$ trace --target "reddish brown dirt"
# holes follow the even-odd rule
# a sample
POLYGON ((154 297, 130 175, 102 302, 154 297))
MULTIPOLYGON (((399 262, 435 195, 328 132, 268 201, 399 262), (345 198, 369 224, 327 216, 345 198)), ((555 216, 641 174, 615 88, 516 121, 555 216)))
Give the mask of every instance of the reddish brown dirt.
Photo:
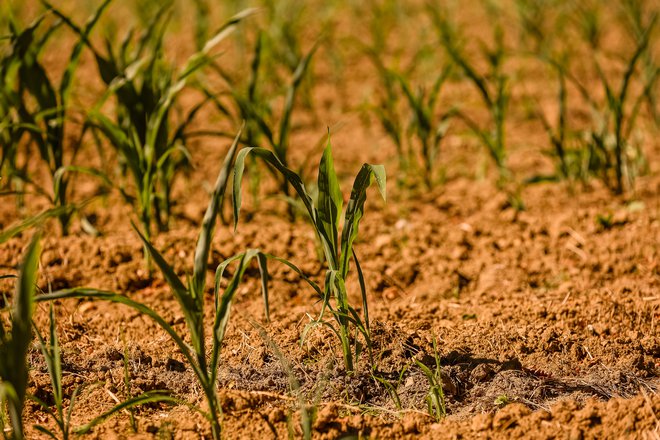
MULTIPOLYGON (((501 438, 522 437, 601 438, 624 432, 633 437, 654 433, 660 400, 656 394, 659 352, 658 331, 658 178, 641 179, 635 205, 600 189, 571 195, 560 185, 531 187, 523 194, 528 210, 517 214, 491 185, 462 179, 449 183, 442 191, 409 201, 371 202, 358 248, 369 284, 377 373, 396 384, 401 368, 408 367, 397 387, 404 411, 398 413, 384 387, 371 380, 365 358, 357 377, 345 378, 334 339, 316 336, 302 349, 298 343, 306 312, 318 311, 313 294, 288 271, 273 265, 271 293, 272 322, 266 325, 260 296, 254 275, 236 302, 220 373, 226 437, 283 436, 288 431, 287 416, 299 402, 289 394, 287 372, 271 345, 280 348, 300 384, 303 398, 317 404, 316 433, 322 438, 334 438, 341 433, 359 433, 377 438, 424 435, 430 438, 501 438), (437 424, 425 414, 426 378, 412 364, 414 358, 430 362, 432 335, 438 337, 450 417, 437 424), (612 212, 615 226, 606 231, 595 222, 597 214, 612 212), (266 339, 250 320, 263 324, 266 339), (497 399, 511 404, 495 405, 497 399)), ((175 348, 149 320, 124 308, 101 303, 66 301, 57 305, 67 392, 84 383, 73 417, 78 424, 112 406, 112 395, 125 396, 122 355, 124 338, 129 349, 132 393, 166 388, 197 404, 202 395, 175 348)), ((143 268, 139 244, 125 226, 100 238, 78 236, 44 239, 41 287, 93 286, 119 291, 149 304, 183 331, 182 315, 160 277, 149 278, 143 268)), ((291 259, 310 274, 320 274, 311 233, 306 223, 290 224, 278 215, 257 213, 234 234, 223 226, 216 235, 213 256, 214 264, 246 247, 257 247, 291 259)), ((139 433, 168 432, 180 439, 206 433, 207 425, 184 408, 138 409, 139 433)), ((181 272, 188 271, 197 228, 185 225, 157 238, 156 244, 181 272)), ((47 397, 49 381, 36 347, 32 355, 32 394, 47 397)), ((92 438, 124 437, 132 431, 123 415, 95 429, 92 438)), ((4 267, 17 265, 23 240, 14 240, 2 248, 4 267)), ((43 423, 48 419, 36 406, 30 406, 28 420, 43 423)))
MULTIPOLYGON (((387 204, 371 194, 356 247, 368 282, 374 364, 363 354, 355 376, 346 376, 337 342, 329 332, 314 332, 302 347, 299 342, 302 329, 319 308, 315 294, 289 268, 271 264, 271 322, 266 321, 255 267, 235 301, 223 351, 219 378, 224 438, 299 438, 301 401, 314 415, 314 438, 355 438, 503 439, 514 438, 581 439, 622 438, 657 439, 660 434, 660 339, 660 146, 656 132, 645 146, 650 174, 638 179, 634 191, 618 197, 595 182, 587 187, 552 183, 521 187, 525 211, 516 211, 488 173, 486 179, 475 178, 488 158, 465 130, 457 127, 443 145, 442 159, 448 181, 434 192, 398 188, 393 148, 374 122, 365 123, 356 110, 365 87, 377 87, 368 63, 360 62, 341 88, 320 74, 315 94, 319 114, 298 116, 292 142, 296 164, 319 151, 313 147, 329 125, 345 124, 333 137, 336 164, 345 193, 361 162, 385 163, 389 176, 387 204), (438 422, 428 415, 425 398, 430 386, 415 360, 434 367, 432 340, 437 338, 448 417, 438 422), (374 374, 395 387, 402 409, 398 409, 385 386, 373 379, 374 374), (613 219, 606 227, 597 218, 611 214, 613 219), (291 390, 292 376, 300 385, 291 390)), ((63 359, 65 396, 81 386, 73 413, 73 426, 85 423, 128 396, 124 380, 123 351, 127 349, 132 394, 165 388, 192 405, 203 405, 202 391, 171 340, 149 319, 120 305, 68 300, 56 304, 63 359)), ((114 194, 89 204, 84 210, 103 235, 89 238, 76 228, 67 238, 52 230, 43 240, 39 286, 43 290, 87 286, 120 292, 151 306, 179 331, 185 331, 183 315, 160 274, 146 272, 137 236, 130 226, 131 210, 114 194)), ((313 278, 321 281, 324 269, 317 256, 312 230, 305 221, 288 222, 283 201, 265 198, 259 211, 247 201, 236 233, 228 226, 217 227, 207 281, 222 260, 248 248, 258 248, 294 262, 313 278)), ((155 245, 180 274, 190 273, 197 231, 208 199, 205 185, 214 180, 227 144, 216 140, 194 145, 195 174, 179 184, 172 231, 156 236, 155 245)), ((210 427, 203 417, 185 405, 174 407, 156 404, 134 410, 138 429, 134 431, 125 412, 96 427, 86 438, 210 438, 210 427)), ((539 127, 525 117, 517 94, 512 102, 510 164, 518 180, 552 168, 537 146, 546 141, 539 127)), ((30 352, 30 393, 48 401, 51 388, 44 362, 36 344, 30 352)), ((14 273, 31 232, 0 246, 0 271, 14 273)), ((55 425, 36 404, 29 403, 25 414, 30 438, 39 438, 33 424, 55 425)), ((527 84, 525 93, 538 89, 551 107, 554 85, 527 84)), ((83 179, 75 194, 82 199, 95 193, 96 185, 83 179)), ((20 218, 9 202, 0 221, 3 228, 20 218)), ((46 330, 47 306, 40 304, 36 313, 37 327, 46 330)), ((462 96, 465 85, 455 84, 447 96, 462 96)), ((1 292, 11 297, 12 282, 1 280, 1 292)), ((358 302, 356 279, 348 285, 358 302)), ((34 212, 44 205, 34 200, 29 207, 34 212)), ((207 311, 214 300, 209 289, 207 311)))

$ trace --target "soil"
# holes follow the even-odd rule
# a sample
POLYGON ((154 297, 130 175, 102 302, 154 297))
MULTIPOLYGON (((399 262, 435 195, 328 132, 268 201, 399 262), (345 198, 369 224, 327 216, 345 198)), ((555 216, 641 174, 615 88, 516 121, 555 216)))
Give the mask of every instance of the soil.
MULTIPOLYGON (((660 426, 660 136, 650 136, 645 148, 650 171, 637 179, 634 190, 618 197, 594 180, 588 185, 553 183, 519 186, 524 211, 516 208, 508 194, 495 186, 495 170, 478 177, 487 157, 465 128, 454 130, 444 142, 441 159, 447 180, 434 191, 398 186, 394 148, 374 121, 365 121, 356 98, 365 87, 378 87, 367 62, 361 62, 338 92, 337 84, 320 75, 315 90, 316 114, 299 113, 292 142, 294 163, 321 156, 315 146, 327 126, 343 125, 332 137, 337 167, 345 194, 362 162, 385 163, 389 178, 386 204, 371 191, 356 248, 367 282, 374 360, 362 353, 355 375, 346 375, 337 339, 327 330, 315 330, 301 346, 300 336, 310 317, 320 312, 316 295, 290 268, 270 263, 270 322, 266 321, 256 266, 250 270, 232 309, 219 372, 223 437, 236 439, 301 437, 301 407, 313 414, 313 438, 546 439, 659 438, 660 426), (427 410, 429 383, 416 361, 433 369, 439 360, 448 417, 437 421, 427 410)), ((126 411, 95 427, 85 439, 211 438, 209 423, 189 405, 203 406, 203 393, 179 352, 163 331, 147 318, 123 306, 99 302, 67 300, 56 302, 57 328, 62 348, 66 404, 77 389, 71 425, 82 425, 124 399, 149 390, 168 390, 191 405, 151 404, 134 409, 135 429, 126 411), (129 372, 130 391, 125 381, 125 364, 129 372)), ((44 291, 83 286, 119 292, 151 306, 179 331, 185 332, 184 316, 160 274, 146 271, 141 246, 129 222, 132 212, 115 193, 94 199, 83 211, 102 235, 87 236, 76 223, 70 236, 62 237, 52 222, 42 242, 39 287, 44 291)), ((248 195, 238 228, 219 223, 214 237, 207 285, 211 285, 216 266, 225 259, 248 248, 257 248, 296 263, 308 276, 320 282, 325 274, 311 227, 302 219, 289 221, 286 204, 273 196, 267 182, 258 210, 248 195)), ((179 182, 172 230, 157 235, 153 242, 180 275, 190 273, 198 230, 208 199, 207 186, 213 181, 228 145, 226 141, 210 140, 194 144, 194 173, 179 182)), ((518 109, 512 112, 510 166, 518 180, 553 168, 538 146, 546 135, 518 109)), ((31 367, 29 393, 48 402, 51 389, 46 366, 36 343, 28 355, 31 367)), ((0 271, 14 274, 32 231, 0 245, 0 271)), ((28 402, 25 415, 29 438, 41 438, 32 425, 56 426, 38 405, 28 402)), ((5 201, 0 223, 3 229, 21 218, 12 203, 5 201)), ((98 192, 97 183, 81 178, 75 197, 82 199, 98 192)), ((48 306, 39 303, 35 318, 38 329, 47 330, 48 306)), ((355 303, 360 301, 356 277, 347 284, 355 303)), ((1 293, 12 296, 12 280, 0 280, 1 293)), ((45 204, 36 198, 28 200, 33 213, 45 204)), ((464 85, 456 84, 448 96, 461 96, 464 85)), ((209 287, 206 306, 208 318, 214 300, 209 287)), ((555 90, 549 82, 527 87, 555 90)))

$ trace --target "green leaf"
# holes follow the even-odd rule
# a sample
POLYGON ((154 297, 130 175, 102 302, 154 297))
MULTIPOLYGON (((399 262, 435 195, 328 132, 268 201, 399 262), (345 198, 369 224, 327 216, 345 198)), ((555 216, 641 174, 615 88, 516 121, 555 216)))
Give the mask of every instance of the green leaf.
MULTIPOLYGON (((356 253, 354 249, 352 249, 353 258, 354 260, 359 282, 362 302, 364 319, 365 325, 365 330, 367 334, 370 332, 370 325, 368 308, 368 304, 366 284, 363 272, 356 253)), ((367 348, 371 349, 370 344, 367 348)))
POLYGON ((149 254, 160 270, 171 289, 175 297, 179 303, 185 318, 190 334, 192 344, 197 354, 203 353, 203 331, 203 298, 200 302, 189 292, 176 274, 171 266, 167 263, 163 257, 144 236, 139 230, 136 225, 132 223, 133 227, 138 234, 149 254))
POLYGON ((41 248, 39 244, 40 234, 36 233, 29 245, 20 266, 12 315, 11 335, 9 341, 4 330, 0 348, 0 380, 3 384, 3 399, 6 400, 15 439, 23 439, 23 431, 22 414, 28 379, 28 368, 26 357, 32 338, 32 317, 38 265, 41 248))
POLYGON ((319 225, 324 231, 324 236, 328 238, 331 251, 333 258, 331 262, 332 267, 336 267, 339 248, 338 243, 338 235, 340 218, 342 213, 343 199, 336 173, 334 167, 329 135, 328 137, 328 142, 323 154, 319 167, 318 178, 318 196, 317 205, 319 225))
POLYGON ((166 390, 151 390, 120 403, 115 406, 101 415, 84 425, 74 429, 74 432, 78 434, 86 434, 95 426, 117 413, 124 410, 142 405, 153 403, 165 403, 173 405, 177 405, 181 402, 172 396, 168 395, 166 390))
POLYGON ((231 303, 238 290, 244 274, 250 262, 253 258, 258 257, 261 252, 255 249, 251 249, 240 256, 239 264, 232 278, 224 292, 219 299, 213 327, 213 347, 210 366, 211 372, 211 378, 210 383, 215 384, 215 379, 217 375, 219 356, 230 315, 231 303))
POLYGON ((288 142, 288 137, 291 126, 290 121, 297 91, 301 84, 309 67, 312 58, 318 47, 318 41, 306 56, 299 63, 293 75, 292 81, 287 90, 282 118, 280 124, 279 140, 275 146, 275 151, 278 158, 284 165, 288 166, 287 158, 288 142))
POLYGON ((312 199, 307 192, 300 176, 296 173, 285 166, 277 157, 274 153, 269 150, 261 148, 252 147, 242 149, 237 156, 234 168, 233 189, 233 199, 234 229, 236 229, 238 222, 242 200, 241 193, 242 178, 245 166, 245 160, 248 154, 252 153, 279 171, 290 184, 301 198, 313 224, 318 232, 317 223, 317 213, 313 203, 312 199))
POLYGON ((58 438, 56 434, 52 431, 40 425, 33 425, 34 429, 46 435, 54 440, 58 440, 58 438))
POLYGON ((30 217, 11 227, 2 231, 0 234, 0 244, 4 243, 13 237, 30 228, 44 222, 45 220, 75 211, 79 206, 68 205, 66 206, 61 206, 49 209, 37 215, 30 217))
POLYGON ((95 12, 89 19, 78 41, 74 47, 71 54, 70 59, 60 83, 59 92, 63 106, 68 99, 73 81, 73 76, 76 69, 84 46, 85 46, 91 32, 97 23, 101 16, 112 0, 104 0, 104 2, 99 6, 95 12))
POLYGON ((238 147, 238 143, 244 126, 244 124, 238 132, 231 147, 226 156, 222 167, 217 179, 211 199, 202 222, 202 226, 197 243, 194 260, 194 268, 192 286, 192 293, 198 297, 203 297, 208 259, 216 218, 219 211, 221 209, 234 158, 238 147))
POLYGON ((347 277, 349 263, 352 256, 352 251, 353 243, 358 234, 359 224, 364 213, 364 206, 366 199, 366 190, 374 179, 378 188, 383 200, 386 200, 386 176, 384 167, 381 165, 376 165, 364 164, 355 179, 345 214, 344 225, 342 232, 341 243, 342 248, 340 266, 340 273, 343 279, 347 277))

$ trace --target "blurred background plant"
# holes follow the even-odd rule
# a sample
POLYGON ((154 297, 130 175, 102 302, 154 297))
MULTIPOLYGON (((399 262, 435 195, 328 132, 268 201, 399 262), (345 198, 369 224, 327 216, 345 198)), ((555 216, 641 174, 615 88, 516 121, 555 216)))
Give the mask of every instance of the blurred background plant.
MULTIPOLYGON (((68 57, 68 62, 60 80, 56 82, 40 60, 49 42, 56 35, 62 23, 46 14, 40 16, 23 30, 14 17, 9 15, 10 49, 0 62, 0 76, 2 83, 0 90, 0 121, 2 144, 2 155, 0 166, 6 174, 10 192, 22 193, 27 185, 30 189, 47 198, 52 206, 59 208, 69 208, 68 194, 69 180, 67 172, 72 170, 96 174, 95 170, 73 165, 85 132, 84 126, 77 135, 68 132, 71 120, 70 99, 75 74, 85 43, 110 1, 105 0, 88 20, 84 27, 78 29, 79 37, 68 57), (32 155, 31 149, 36 146, 37 156, 48 169, 51 187, 47 188, 31 176, 29 159, 32 155), (30 139, 25 143, 23 136, 30 139), (20 155, 20 148, 26 149, 20 155)), ((68 235, 72 209, 60 209, 57 215, 63 235, 68 235)), ((18 203, 22 206, 23 196, 17 198, 18 203)), ((79 128, 83 125, 77 120, 79 128)))

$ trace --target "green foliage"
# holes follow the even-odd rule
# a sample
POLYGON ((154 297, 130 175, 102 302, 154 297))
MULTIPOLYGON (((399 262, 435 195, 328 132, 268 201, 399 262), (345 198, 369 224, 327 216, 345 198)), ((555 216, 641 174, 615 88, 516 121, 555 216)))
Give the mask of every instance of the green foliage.
MULTIPOLYGON (((641 154, 632 143, 631 138, 642 101, 646 95, 650 94, 660 71, 656 69, 655 75, 646 79, 642 93, 634 97, 631 87, 631 82, 636 72, 638 64, 643 54, 648 50, 652 34, 659 15, 655 14, 637 39, 635 50, 626 61, 626 67, 620 79, 620 84, 617 89, 613 86, 597 59, 594 60, 597 73, 606 96, 605 107, 594 102, 589 93, 582 93, 596 114, 600 108, 605 110, 597 116, 598 126, 591 133, 591 137, 588 141, 589 149, 597 154, 601 162, 601 178, 618 193, 622 193, 626 187, 632 186, 639 167, 639 160, 641 154), (614 180, 610 175, 612 167, 614 171, 614 180), (632 101, 632 107, 626 106, 632 101)), ((580 91, 587 92, 581 86, 580 91)))
MULTIPOLYGON (((631 35, 638 41, 643 39, 650 21, 652 21, 654 16, 658 14, 658 7, 650 1, 642 0, 623 0, 623 21, 631 35)), ((654 56, 652 44, 650 40, 649 45, 649 49, 645 50, 641 56, 641 67, 643 79, 642 83, 657 84, 660 68, 654 56)), ((657 90, 650 86, 644 95, 650 115, 655 123, 656 127, 660 127, 660 108, 658 107, 657 90)))
POLYGON ((20 267, 11 315, 11 327, 6 327, 4 318, 0 316, 0 414, 1 419, 6 406, 12 426, 13 438, 19 440, 24 438, 22 415, 28 379, 28 368, 26 357, 32 338, 31 320, 34 306, 35 289, 37 278, 38 265, 40 254, 39 233, 33 238, 26 251, 20 267))
POLYGON ((498 22, 494 23, 492 38, 493 48, 485 44, 481 45, 481 55, 488 67, 486 71, 482 71, 474 60, 473 56, 467 52, 463 44, 465 38, 451 20, 449 12, 438 7, 434 7, 429 5, 427 9, 439 34, 440 41, 453 63, 463 74, 474 87, 479 95, 490 116, 490 123, 486 126, 481 125, 470 116, 462 111, 457 111, 457 116, 461 118, 477 136, 486 148, 497 167, 500 177, 500 183, 510 175, 506 164, 507 157, 506 132, 505 127, 510 98, 510 81, 504 67, 507 53, 504 43, 504 27, 498 22))
POLYGON ((534 53, 548 54, 554 50, 555 44, 561 38, 566 36, 563 31, 567 17, 566 10, 569 6, 567 3, 560 0, 516 0, 515 5, 517 20, 521 30, 520 43, 523 47, 534 53))
POLYGON ((234 222, 238 222, 241 204, 241 183, 244 170, 246 157, 251 154, 259 158, 278 171, 288 182, 302 200, 315 232, 321 243, 327 267, 323 289, 303 275, 299 269, 288 261, 269 256, 287 265, 304 278, 318 293, 322 301, 321 313, 304 330, 302 340, 306 339, 307 332, 314 327, 321 325, 331 329, 340 340, 345 366, 348 372, 354 372, 354 359, 358 358, 363 347, 356 337, 361 335, 370 353, 371 347, 367 298, 364 277, 353 245, 358 235, 359 224, 363 216, 367 189, 374 179, 384 200, 386 192, 386 179, 384 166, 364 164, 355 179, 348 204, 344 215, 343 230, 339 228, 343 206, 343 200, 333 163, 329 142, 319 165, 318 180, 318 197, 315 205, 299 175, 284 165, 273 152, 262 148, 247 148, 242 150, 237 157, 234 173, 233 195, 234 199, 234 222), (362 318, 354 306, 350 303, 345 283, 348 276, 351 260, 354 262, 361 290, 362 302, 362 318), (324 318, 327 311, 331 314, 336 325, 324 318))
POLYGON ((578 177, 583 175, 580 164, 575 164, 571 162, 571 158, 576 157, 568 148, 569 137, 567 111, 568 113, 568 96, 566 84, 566 76, 562 62, 551 62, 557 71, 558 87, 557 99, 558 107, 556 121, 554 125, 540 108, 537 103, 536 115, 543 125, 553 149, 552 153, 557 162, 557 174, 561 177, 565 178, 578 177))
MULTIPOLYGON (((559 84, 557 97, 558 105, 557 122, 553 125, 540 110, 538 115, 548 134, 558 166, 558 176, 585 181, 594 176, 601 180, 617 194, 633 187, 635 178, 645 166, 642 152, 635 140, 635 131, 639 114, 644 102, 653 102, 654 87, 660 75, 660 69, 656 67, 652 73, 647 70, 640 71, 640 65, 646 54, 650 53, 653 32, 659 16, 654 12, 634 35, 634 50, 624 57, 621 73, 617 77, 618 87, 612 79, 613 74, 604 69, 597 55, 592 58, 593 70, 605 97, 601 100, 578 74, 579 70, 570 65, 568 54, 560 58, 544 60, 556 70, 559 84), (567 84, 574 86, 591 111, 592 119, 590 128, 581 132, 569 126, 567 84)), ((598 51, 597 38, 592 31, 586 36, 588 44, 598 51)), ((587 17, 597 14, 592 11, 587 17)))
POLYGON ((428 406, 428 413, 437 421, 439 421, 446 416, 446 409, 445 398, 443 388, 440 357, 437 347, 437 341, 435 337, 433 339, 433 345, 435 365, 433 369, 430 368, 417 359, 416 364, 422 371, 429 381, 429 390, 427 394, 426 399, 428 406))
MULTIPOLYGON (((229 95, 237 111, 236 120, 243 120, 247 122, 244 134, 244 142, 248 145, 253 146, 261 144, 263 139, 282 164, 289 167, 289 140, 292 128, 292 118, 297 96, 303 82, 309 71, 312 59, 318 47, 318 43, 314 45, 308 53, 302 56, 292 71, 292 74, 284 91, 284 103, 278 120, 274 115, 270 104, 277 96, 268 94, 259 84, 268 79, 269 72, 264 72, 264 63, 268 56, 265 46, 267 39, 264 33, 259 33, 253 50, 253 57, 246 87, 239 86, 240 80, 235 79, 216 64, 216 69, 229 85, 229 95)), ((253 195, 257 200, 257 191, 260 186, 260 176, 255 168, 254 173, 250 174, 251 180, 251 187, 253 195)), ((268 168, 273 172, 273 176, 278 179, 282 190, 287 197, 290 193, 288 180, 280 177, 274 169, 268 168)), ((293 211, 289 212, 293 218, 293 211)))
MULTIPOLYGON (((216 389, 220 352, 229 318, 231 303, 250 261, 255 258, 262 264, 265 260, 259 251, 251 250, 229 259, 221 265, 220 274, 232 262, 239 261, 232 278, 222 294, 220 292, 220 282, 216 283, 214 291, 215 299, 211 336, 212 340, 210 359, 207 351, 206 324, 204 311, 205 281, 208 264, 208 260, 216 218, 220 209, 240 136, 240 131, 226 157, 216 182, 215 188, 203 220, 194 256, 194 267, 192 275, 185 284, 146 237, 138 231, 139 236, 156 265, 161 271, 184 315, 188 334, 189 343, 165 319, 152 309, 123 295, 91 288, 81 288, 67 289, 40 296, 38 300, 42 301, 66 298, 77 298, 98 299, 127 305, 142 314, 149 317, 167 333, 180 350, 203 390, 208 408, 206 415, 211 425, 214 439, 219 439, 221 430, 219 416, 221 410, 216 389)), ((265 287, 267 273, 262 271, 262 282, 265 287)), ((267 291, 263 295, 267 299, 267 291)), ((121 409, 126 408, 125 402, 121 409)))
POLYGON ((401 181, 410 180, 413 184, 416 176, 421 175, 426 188, 433 188, 437 183, 437 174, 439 150, 440 144, 449 127, 450 118, 454 115, 454 109, 439 114, 437 107, 441 90, 451 71, 449 68, 442 69, 428 89, 422 86, 415 88, 407 75, 397 73, 385 67, 375 50, 368 50, 379 72, 384 93, 380 101, 372 108, 383 128, 396 146, 400 172, 402 172, 401 181), (406 113, 402 115, 400 109, 400 96, 405 97, 406 113))
MULTIPOLYGON (((5 166, 11 181, 20 192, 24 183, 28 183, 35 191, 44 196, 56 207, 68 206, 67 193, 69 180, 65 174, 77 154, 85 129, 81 130, 78 139, 71 144, 71 157, 67 159, 65 152, 67 138, 72 137, 68 127, 71 93, 74 78, 85 43, 110 1, 105 0, 82 28, 78 28, 79 38, 70 53, 65 70, 58 84, 53 80, 40 60, 47 45, 61 25, 59 21, 52 22, 46 26, 46 15, 42 15, 23 30, 15 20, 10 20, 10 51, 0 62, 0 137, 2 141, 2 156, 0 167, 5 166), (36 145, 38 156, 47 167, 51 177, 52 189, 44 188, 29 176, 27 159, 31 157, 31 145, 36 145), (18 159, 21 140, 26 135, 30 140, 24 152, 24 165, 19 165, 18 159)), ((63 235, 67 235, 72 214, 71 210, 63 210, 58 216, 63 235)), ((80 167, 79 172, 87 172, 80 167)))
MULTIPOLYGON (((89 114, 89 124, 106 138, 119 155, 123 167, 129 175, 135 190, 135 195, 131 195, 121 186, 121 192, 128 200, 135 203, 135 210, 146 237, 150 237, 153 222, 162 231, 168 229, 172 202, 172 185, 175 178, 189 162, 189 153, 186 147, 186 129, 207 100, 201 102, 191 108, 177 125, 174 119, 174 109, 182 92, 191 80, 193 74, 210 63, 213 58, 212 50, 235 29, 238 23, 254 12, 248 9, 238 14, 223 24, 213 37, 208 40, 200 50, 189 57, 182 67, 178 69, 165 61, 163 51, 164 37, 170 17, 165 6, 156 15, 147 30, 140 36, 135 47, 131 48, 132 32, 128 34, 117 50, 106 39, 106 54, 102 55, 88 39, 83 39, 94 54, 100 75, 107 88, 103 96, 89 114), (102 113, 101 108, 110 97, 115 97, 116 116, 114 120, 102 113)), ((81 35, 82 31, 58 10, 52 9, 64 22, 81 35)))
POLYGON ((502 394, 502 395, 497 396, 494 400, 493 404, 498 407, 501 408, 512 402, 506 394, 502 394))

